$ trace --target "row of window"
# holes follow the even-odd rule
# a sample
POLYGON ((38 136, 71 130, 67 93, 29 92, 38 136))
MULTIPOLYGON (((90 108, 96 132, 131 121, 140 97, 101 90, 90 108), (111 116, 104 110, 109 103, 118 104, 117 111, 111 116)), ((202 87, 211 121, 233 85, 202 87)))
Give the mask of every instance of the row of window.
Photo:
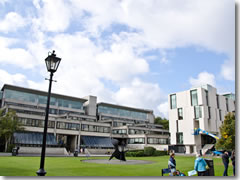
MULTIPOLYGON (((192 90, 190 91, 191 101, 191 106, 198 106, 198 99, 197 90, 192 90)), ((171 96, 170 94, 170 108, 173 109, 177 108, 177 101, 176 94, 172 94, 171 96)), ((208 92, 209 91, 205 90, 206 98, 206 105, 209 106, 209 99, 208 92)), ((226 99, 226 110, 229 111, 229 104, 227 96, 226 99)), ((216 95, 217 108, 219 109, 219 95, 216 95)))
POLYGON ((129 138, 128 140, 128 144, 145 144, 145 138, 129 138))
POLYGON ((111 133, 116 134, 127 134, 127 130, 125 129, 119 129, 115 130, 117 129, 111 131, 113 132, 111 133))
MULTIPOLYGON (((147 132, 148 131, 133 129, 129 129, 128 133, 131 134, 146 134, 147 132)), ((113 132, 111 133, 116 134, 127 134, 127 130, 125 129, 116 129, 111 131, 113 132)), ((162 132, 154 131, 150 131, 150 134, 154 134, 165 135, 169 135, 169 132, 162 132)))
MULTIPOLYGON (((21 92, 19 91, 6 89, 4 92, 5 96, 5 98, 13 99, 16 100, 29 102, 43 104, 47 104, 47 96, 44 96, 31 93, 21 92)), ((61 107, 66 107, 76 109, 83 109, 83 103, 78 101, 66 100, 64 99, 51 97, 50 100, 50 105, 53 105, 61 107)))
MULTIPOLYGON (((44 127, 44 120, 33 119, 27 118, 18 118, 18 121, 24 126, 40 127, 44 127)), ((110 128, 109 127, 97 126, 82 124, 81 129, 82 131, 97 132, 108 133, 110 132, 110 128)), ((79 130, 80 128, 80 124, 74 123, 61 122, 57 122, 57 124, 56 128, 59 129, 75 130, 79 130)), ((48 128, 54 128, 55 126, 55 122, 53 121, 48 121, 48 128)))
MULTIPOLYGON (((194 118, 197 119, 202 118, 202 106, 194 106, 194 118)), ((178 108, 178 120, 182 120, 183 118, 183 112, 182 108, 178 108)), ((211 119, 211 107, 208 107, 208 119, 211 119)), ((222 120, 222 112, 223 111, 219 110, 219 120, 222 120)))
MULTIPOLYGON (((14 105, 20 107, 25 107, 33 109, 39 109, 44 110, 44 112, 39 112, 27 110, 15 109, 16 112, 28 114, 42 115, 43 116, 45 115, 45 109, 47 108, 43 107, 40 107, 29 105, 22 104, 9 102, 6 102, 7 105, 14 105)), ((64 110, 60 110, 51 108, 49 108, 49 114, 53 114, 58 115, 72 113, 70 114, 82 115, 83 113, 71 111, 64 110)))
POLYGON ((129 129, 129 134, 145 134, 146 132, 147 131, 134 129, 129 129))
MULTIPOLYGON (((26 118, 18 118, 18 121, 24 126, 40 127, 44 127, 44 125, 45 121, 43 120, 34 119, 26 118)), ((55 122, 53 121, 48 121, 48 128, 54 128, 55 126, 55 122)))
POLYGON ((148 144, 168 144, 168 139, 164 138, 147 138, 148 144))
POLYGON ((138 112, 129 110, 121 109, 112 107, 108 107, 100 105, 98 107, 98 113, 103 113, 115 115, 127 117, 130 117, 138 119, 147 119, 147 113, 142 112, 138 112))
POLYGON ((96 132, 105 133, 110 133, 110 127, 96 126, 92 125, 82 124, 82 131, 96 132))
MULTIPOLYGON (((169 140, 168 139, 160 138, 147 138, 147 143, 150 144, 168 144, 169 142, 169 140)), ((145 144, 145 138, 129 138, 128 140, 128 144, 145 144)))

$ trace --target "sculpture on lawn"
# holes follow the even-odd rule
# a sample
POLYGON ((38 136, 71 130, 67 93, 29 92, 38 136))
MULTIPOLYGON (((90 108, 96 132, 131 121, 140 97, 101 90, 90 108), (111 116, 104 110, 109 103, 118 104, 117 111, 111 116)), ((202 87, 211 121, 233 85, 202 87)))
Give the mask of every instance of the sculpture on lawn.
POLYGON ((125 144, 123 140, 121 143, 116 139, 112 139, 112 143, 114 146, 115 150, 109 159, 110 161, 114 156, 117 160, 118 159, 121 161, 126 161, 125 157, 125 153, 128 151, 124 151, 125 144))

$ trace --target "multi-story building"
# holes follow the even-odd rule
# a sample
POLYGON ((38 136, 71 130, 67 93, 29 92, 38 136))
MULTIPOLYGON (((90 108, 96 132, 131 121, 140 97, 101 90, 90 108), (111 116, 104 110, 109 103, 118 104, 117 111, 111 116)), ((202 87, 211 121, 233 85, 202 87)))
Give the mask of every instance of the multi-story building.
MULTIPOLYGON (((162 125, 154 125, 154 115, 152 110, 141 109, 105 103, 97 103, 97 97, 91 96, 80 98, 52 93, 51 96, 50 103, 47 140, 47 146, 66 147, 68 151, 73 151, 77 148, 83 147, 91 149, 105 149, 114 148, 111 142, 111 138, 114 138, 126 144, 128 148, 142 148, 145 146, 153 146, 160 150, 167 150, 169 142, 169 131, 163 129, 162 125)), ((47 100, 47 92, 26 88, 10 85, 4 85, 0 93, 0 108, 8 112, 11 109, 16 111, 19 120, 25 129, 24 132, 18 132, 14 133, 14 143, 22 147, 40 147, 42 143, 42 137, 45 115, 45 111, 47 100)))
POLYGON ((193 135, 194 130, 199 128, 210 133, 219 137, 220 136, 220 132, 219 128, 222 124, 224 120, 224 116, 229 112, 235 111, 235 98, 234 94, 227 94, 221 95, 217 94, 217 89, 209 85, 206 85, 201 87, 195 88, 185 91, 171 94, 168 96, 169 108, 169 125, 171 144, 174 149, 180 152, 192 153, 196 153, 201 151, 205 147, 203 146, 209 144, 213 144, 217 141, 213 138, 201 132, 199 135, 193 135))

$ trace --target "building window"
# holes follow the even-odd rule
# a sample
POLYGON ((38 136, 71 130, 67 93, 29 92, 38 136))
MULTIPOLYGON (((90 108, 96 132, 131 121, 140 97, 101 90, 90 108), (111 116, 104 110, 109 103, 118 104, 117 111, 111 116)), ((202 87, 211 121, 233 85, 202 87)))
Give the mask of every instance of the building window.
POLYGON ((195 119, 203 118, 202 117, 202 111, 201 106, 194 106, 194 111, 195 119))
POLYGON ((190 91, 191 97, 191 105, 193 106, 197 106, 198 105, 198 101, 197 90, 192 90, 190 91))
POLYGON ((221 122, 222 120, 221 109, 220 111, 219 109, 219 118, 221 122))
POLYGON ((210 120, 211 118, 211 109, 212 108, 208 107, 208 114, 210 120))
POLYGON ((179 131, 178 120, 176 120, 176 131, 178 132, 179 131))
POLYGON ((182 120, 183 118, 183 109, 182 108, 178 108, 178 120, 182 120))
POLYGON ((219 95, 216 95, 217 107, 219 110, 219 95))
POLYGON ((145 138, 129 138, 128 140, 128 144, 144 144, 145 142, 145 138))
POLYGON ((88 131, 90 129, 88 128, 89 126, 85 124, 82 124, 82 131, 88 131))
POLYGON ((226 98, 226 109, 228 113, 229 111, 229 109, 228 98, 226 98))
POLYGON ((183 144, 183 133, 181 132, 177 133, 176 132, 177 144, 183 144))
POLYGON ((148 138, 147 140, 148 144, 167 144, 168 142, 168 140, 167 139, 157 138, 148 138))
POLYGON ((206 96, 206 105, 208 106, 209 105, 208 92, 209 91, 205 90, 206 96))
POLYGON ((172 94, 174 95, 170 95, 170 101, 171 109, 175 109, 177 107, 176 100, 176 94, 172 94))
POLYGON ((110 128, 108 127, 104 127, 103 130, 104 133, 109 133, 110 132, 110 128))

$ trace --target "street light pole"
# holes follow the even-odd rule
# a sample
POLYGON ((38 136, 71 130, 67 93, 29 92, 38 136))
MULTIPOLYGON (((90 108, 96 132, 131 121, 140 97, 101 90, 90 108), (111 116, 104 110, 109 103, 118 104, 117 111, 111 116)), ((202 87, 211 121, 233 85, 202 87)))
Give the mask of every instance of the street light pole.
POLYGON ((52 80, 54 72, 56 72, 57 69, 60 63, 61 59, 61 58, 56 57, 55 51, 53 50, 54 51, 50 54, 48 56, 45 60, 47 68, 47 69, 50 73, 49 86, 48 92, 47 103, 45 114, 45 120, 43 136, 42 148, 41 155, 40 169, 36 172, 38 176, 45 176, 46 172, 44 169, 45 157, 46 146, 47 132, 48 124, 49 108, 51 92, 52 82, 54 80, 52 80))
POLYGON ((46 139, 47 135, 48 121, 49 110, 50 98, 52 82, 53 72, 50 73, 49 85, 48 96, 47 100, 47 104, 45 118, 44 130, 43 137, 42 149, 41 156, 40 168, 37 172, 37 175, 40 176, 45 176, 46 172, 44 169, 45 156, 46 146, 46 139))

